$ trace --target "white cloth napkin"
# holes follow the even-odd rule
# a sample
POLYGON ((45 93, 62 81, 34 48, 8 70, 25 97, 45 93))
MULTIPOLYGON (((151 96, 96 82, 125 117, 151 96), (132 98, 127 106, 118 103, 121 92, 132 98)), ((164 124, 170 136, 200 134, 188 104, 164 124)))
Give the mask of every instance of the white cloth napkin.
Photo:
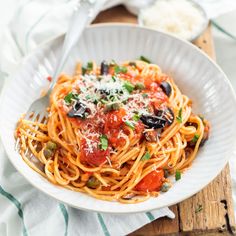
MULTIPOLYGON (((3 236, 28 235, 38 236, 39 235, 67 235, 71 236, 76 235, 125 235, 160 217, 165 216, 173 218, 174 214, 167 208, 162 209, 146 213, 119 216, 86 212, 77 210, 58 202, 35 189, 19 174, 9 162, 1 144, 0 145, 0 156, 1 160, 0 171, 0 235, 3 236)), ((0 9, 0 34, 0 48, 1 52, 0 57, 0 90, 4 80, 14 71, 16 66, 21 60, 24 57, 39 45, 65 32, 67 28, 68 21, 73 8, 78 0, 49 0, 45 1, 37 0, 9 0, 4 3, 6 7, 0 9), (13 15, 10 22, 8 26, 4 27, 1 22, 8 22, 9 15, 13 15), (15 7, 14 14, 10 11, 15 7), (4 16, 4 21, 1 20, 4 16)), ((207 12, 209 17, 213 17, 219 14, 229 10, 229 7, 236 7, 235 1, 229 0, 225 1, 199 0, 198 2, 203 5, 207 12)), ((104 9, 108 8, 117 4, 124 3, 128 10, 136 14, 138 10, 153 0, 108 0, 104 9)))

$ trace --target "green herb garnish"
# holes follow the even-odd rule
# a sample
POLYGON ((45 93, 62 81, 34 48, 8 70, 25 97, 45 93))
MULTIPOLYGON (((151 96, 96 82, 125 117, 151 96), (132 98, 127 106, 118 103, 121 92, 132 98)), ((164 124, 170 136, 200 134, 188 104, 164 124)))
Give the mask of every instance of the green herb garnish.
POLYGON ((83 93, 87 93, 85 92, 87 91, 85 87, 80 87, 80 91, 83 93))
POLYGON ((129 65, 132 66, 136 67, 136 63, 134 62, 129 62, 129 65))
POLYGON ((203 210, 203 207, 200 203, 195 210, 195 213, 198 213, 203 210))
POLYGON ((141 90, 145 89, 145 85, 144 84, 139 82, 140 83, 136 83, 135 85, 135 89, 140 90, 141 90))
POLYGON ((93 71, 93 62, 88 62, 87 65, 87 70, 91 71, 92 69, 93 71))
POLYGON ((143 98, 147 98, 148 96, 148 94, 147 93, 143 93, 142 96, 143 98))
POLYGON ((65 96, 64 101, 68 104, 69 104, 73 101, 71 100, 77 100, 78 98, 78 94, 75 94, 71 92, 69 93, 65 96))
POLYGON ((106 135, 102 134, 100 137, 100 142, 99 147, 100 149, 105 151, 106 149, 107 151, 108 145, 108 140, 106 135))
POLYGON ((151 156, 149 152, 146 152, 141 159, 142 161, 147 160, 148 160, 152 157, 151 156))
POLYGON ((86 75, 85 74, 87 70, 85 67, 82 67, 82 75, 86 75))
POLYGON ((117 77, 113 76, 112 77, 113 82, 116 82, 116 78, 117 77))
POLYGON ((200 136, 201 135, 195 134, 192 140, 191 141, 195 143, 196 143, 200 136))
POLYGON ((135 127, 134 124, 130 121, 125 121, 125 124, 132 129, 136 128, 135 127))
POLYGON ((115 66, 114 70, 116 74, 121 73, 127 73, 127 68, 123 66, 115 66))
POLYGON ((151 63, 151 61, 145 57, 144 56, 140 56, 140 60, 141 60, 147 63, 151 63))
POLYGON ((103 99, 100 100, 102 104, 107 104, 109 102, 107 100, 103 99))
POLYGON ((182 108, 180 108, 178 115, 176 118, 179 123, 182 123, 182 108))
POLYGON ((178 170, 176 170, 175 175, 175 180, 177 181, 181 179, 181 172, 178 170))
POLYGON ((107 112, 115 110, 119 110, 120 109, 122 105, 121 102, 114 102, 112 103, 106 104, 105 109, 104 107, 104 112, 107 112))
POLYGON ((117 64, 114 59, 112 59, 109 65, 109 66, 113 66, 117 65, 117 64))
POLYGON ((134 89, 134 85, 127 81, 126 81, 123 86, 129 93, 133 93, 132 92, 134 89))
POLYGON ((132 119, 137 122, 138 120, 139 122, 140 116, 139 114, 134 114, 134 117, 133 115, 132 119))

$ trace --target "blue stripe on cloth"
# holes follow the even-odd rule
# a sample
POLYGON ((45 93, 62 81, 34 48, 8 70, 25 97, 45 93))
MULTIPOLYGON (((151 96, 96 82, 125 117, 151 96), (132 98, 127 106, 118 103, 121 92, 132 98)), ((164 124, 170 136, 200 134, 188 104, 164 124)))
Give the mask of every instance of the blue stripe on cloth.
POLYGON ((233 39, 236 40, 236 36, 235 36, 227 31, 222 27, 214 21, 212 19, 211 21, 212 25, 216 28, 221 32, 233 39))
POLYGON ((69 217, 68 212, 64 204, 60 203, 59 206, 64 218, 65 224, 65 231, 64 236, 67 236, 68 234, 68 227, 69 217))
POLYGON ((22 221, 23 225, 23 236, 28 236, 28 235, 25 225, 24 220, 24 216, 21 204, 13 195, 5 191, 2 187, 1 185, 0 188, 0 194, 6 198, 14 204, 18 210, 18 214, 22 221))
POLYGON ((101 226, 103 232, 105 236, 110 236, 110 234, 107 228, 103 218, 101 214, 99 213, 97 213, 98 219, 101 226))
POLYGON ((146 215, 151 222, 156 219, 155 218, 152 214, 153 213, 147 212, 146 211, 146 215))

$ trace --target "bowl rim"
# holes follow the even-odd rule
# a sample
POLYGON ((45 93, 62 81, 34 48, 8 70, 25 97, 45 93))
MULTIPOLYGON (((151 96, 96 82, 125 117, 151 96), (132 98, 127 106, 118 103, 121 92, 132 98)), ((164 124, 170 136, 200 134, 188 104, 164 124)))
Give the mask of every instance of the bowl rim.
MULTIPOLYGON (((118 209, 114 211, 113 209, 110 210, 96 209, 92 206, 88 207, 79 206, 65 200, 60 196, 54 196, 54 194, 47 192, 47 190, 39 187, 21 171, 11 157, 10 150, 5 148, 5 142, 2 132, 0 132, 0 138, 1 136, 3 146, 6 151, 8 158, 19 173, 24 176, 25 179, 33 186, 40 191, 55 199, 68 205, 75 208, 87 211, 114 214, 127 214, 145 212, 154 210, 159 209, 173 205, 182 201, 192 196, 201 190, 206 186, 217 176, 227 163, 229 159, 233 152, 229 152, 224 158, 224 166, 218 167, 214 174, 211 178, 195 190, 190 193, 185 195, 184 197, 178 198, 178 200, 172 200, 170 204, 165 204, 160 207, 156 207, 152 205, 143 209, 121 210, 118 209)), ((225 84, 227 84, 229 88, 229 92, 232 99, 236 108, 236 95, 231 84, 229 80, 223 71, 208 55, 188 41, 179 38, 168 33, 163 32, 151 29, 137 25, 133 24, 121 23, 98 23, 100 24, 95 24, 87 27, 86 29, 100 28, 119 27, 127 27, 131 30, 133 27, 150 32, 157 32, 161 34, 182 42, 182 43, 187 44, 199 53, 206 57, 215 68, 222 74, 222 78, 225 84)), ((48 44, 52 43, 57 40, 65 36, 63 34, 48 41, 34 50, 18 65, 23 67, 23 63, 29 59, 34 53, 38 51, 42 48, 47 46, 48 44)), ((3 99, 5 93, 5 89, 7 86, 6 82, 0 97, 0 106, 3 99)), ((3 127, 2 122, 0 122, 0 131, 2 131, 3 127)), ((12 76, 11 74, 10 77, 15 77, 15 72, 12 76)), ((56 186, 62 189, 66 189, 60 186, 56 186)), ((138 206, 138 203, 133 204, 138 206)), ((51 185, 53 184, 49 182, 51 185)), ((236 132, 235 135, 236 138, 236 132)))

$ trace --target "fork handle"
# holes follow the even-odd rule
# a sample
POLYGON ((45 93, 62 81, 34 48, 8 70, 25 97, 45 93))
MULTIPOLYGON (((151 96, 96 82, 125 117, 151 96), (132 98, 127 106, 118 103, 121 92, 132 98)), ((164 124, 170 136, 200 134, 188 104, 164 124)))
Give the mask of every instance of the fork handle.
POLYGON ((107 0, 81 0, 78 6, 74 11, 72 15, 71 21, 67 32, 64 41, 61 53, 61 56, 57 64, 56 69, 53 76, 53 79, 50 85, 49 92, 54 86, 56 82, 58 77, 62 70, 67 60, 71 50, 75 45, 78 41, 85 27, 90 24, 107 0))

